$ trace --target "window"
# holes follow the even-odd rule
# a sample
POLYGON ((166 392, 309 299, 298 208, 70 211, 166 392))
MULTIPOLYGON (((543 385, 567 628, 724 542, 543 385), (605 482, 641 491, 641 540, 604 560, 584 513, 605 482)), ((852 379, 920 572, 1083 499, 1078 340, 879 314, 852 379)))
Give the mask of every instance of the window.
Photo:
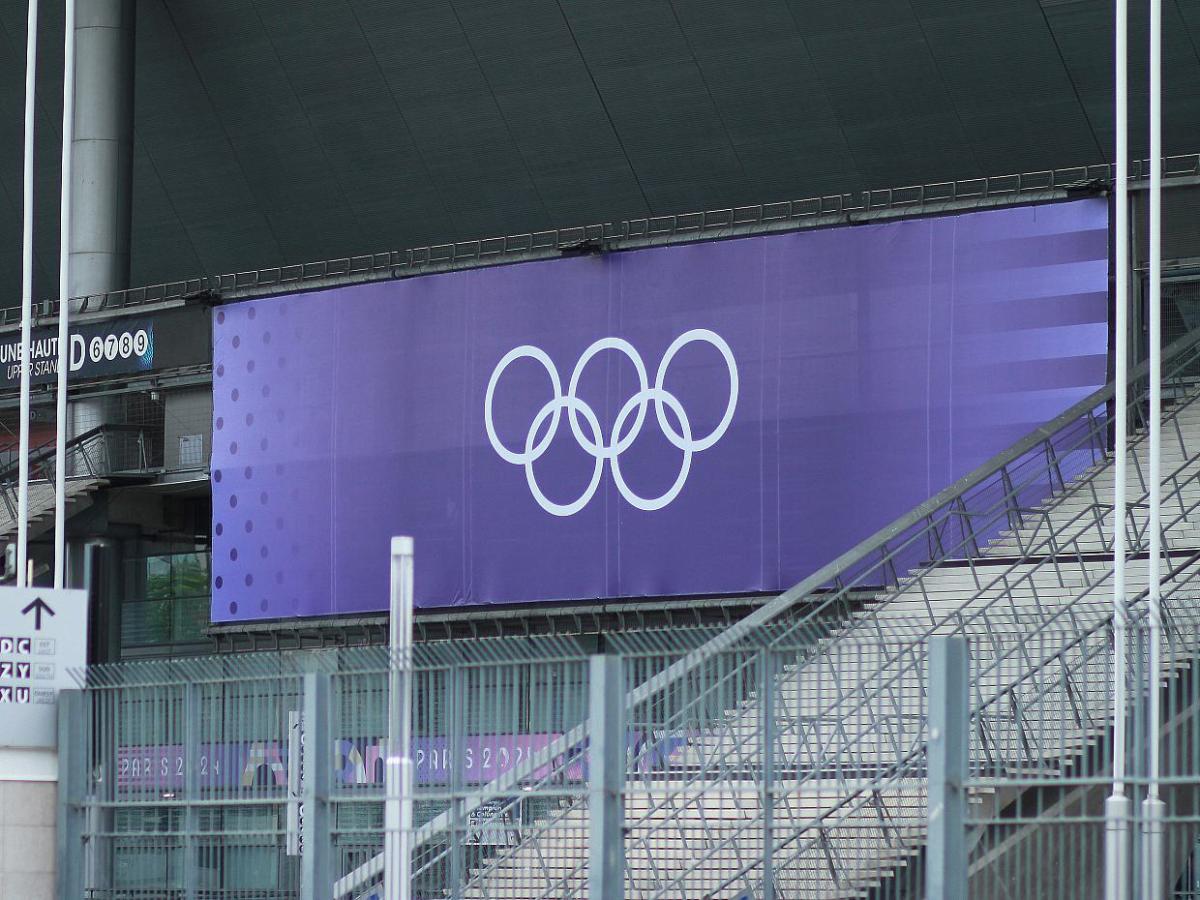
POLYGON ((169 651, 178 645, 196 644, 206 641, 205 629, 209 623, 210 593, 210 553, 207 549, 142 557, 128 561, 126 585, 128 590, 122 613, 122 649, 159 648, 169 651))

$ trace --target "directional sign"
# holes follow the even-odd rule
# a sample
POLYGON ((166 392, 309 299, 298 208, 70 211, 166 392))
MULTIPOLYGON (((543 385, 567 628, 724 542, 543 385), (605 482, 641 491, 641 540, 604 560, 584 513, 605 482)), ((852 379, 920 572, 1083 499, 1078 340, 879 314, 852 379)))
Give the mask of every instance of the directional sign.
POLYGON ((0 747, 54 748, 57 744, 57 696, 60 689, 76 687, 69 670, 82 668, 86 664, 87 591, 0 587, 0 747))
POLYGON ((39 632, 42 628, 42 617, 44 613, 50 616, 55 616, 54 610, 46 603, 42 597, 39 596, 21 610, 23 615, 29 615, 32 611, 35 623, 34 628, 39 632))

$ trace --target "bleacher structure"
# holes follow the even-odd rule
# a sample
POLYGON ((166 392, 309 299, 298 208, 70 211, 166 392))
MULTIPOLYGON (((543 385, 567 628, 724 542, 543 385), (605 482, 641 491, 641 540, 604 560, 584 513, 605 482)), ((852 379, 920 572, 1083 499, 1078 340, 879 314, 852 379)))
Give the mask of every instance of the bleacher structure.
MULTIPOLYGON (((1113 386, 1109 384, 786 592, 725 629, 610 635, 608 651, 622 660, 625 721, 604 735, 623 744, 624 882, 630 899, 923 897, 929 814, 929 646, 935 636, 960 635, 970 648, 968 848, 972 897, 1100 897, 1103 804, 1112 752, 1113 386)), ((342 651, 323 655, 258 654, 92 667, 81 679, 82 691, 63 700, 71 749, 61 764, 65 860, 78 861, 77 882, 91 900, 161 897, 273 900, 296 895, 356 900, 379 894, 384 826, 378 742, 386 732, 387 655, 342 651), (305 759, 322 778, 303 787, 329 829, 304 835, 305 859, 285 853, 289 739, 299 709, 313 710, 328 695, 327 732, 305 734, 305 759)), ((470 777, 453 763, 418 777, 412 845, 414 897, 531 900, 588 896, 590 734, 586 654, 564 639, 529 639, 516 648, 505 639, 420 644, 413 665, 414 735, 425 753, 451 759, 504 733, 528 748, 496 776, 470 777)), ((1200 832, 1200 800, 1194 786, 1200 731, 1200 494, 1200 330, 1165 348, 1162 486, 1163 598, 1169 650, 1157 682, 1168 692, 1163 729, 1173 742, 1166 770, 1170 878, 1177 879, 1200 832)), ((1149 544, 1145 368, 1131 375, 1128 512, 1131 647, 1142 654, 1149 544)))
MULTIPOLYGON (((994 461, 766 608, 630 692, 628 706, 634 722, 653 721, 647 710, 665 695, 681 691, 691 697, 652 730, 676 738, 669 755, 658 745, 631 754, 625 797, 627 897, 664 898, 760 896, 765 857, 770 856, 775 897, 833 898, 908 895, 893 884, 921 857, 925 833, 926 660, 929 637, 954 633, 968 639, 972 651, 973 771, 986 772, 969 796, 976 817, 1000 814, 1020 792, 999 783, 1016 775, 1053 775, 1079 769, 1082 754, 1107 743, 1112 724, 1112 599, 1113 465, 1107 452, 1109 389, 1080 404, 994 461), (760 648, 787 660, 769 682, 712 722, 696 721, 699 694, 717 695, 735 679, 758 680, 747 669, 763 659, 760 648), (842 604, 850 590, 880 584, 875 600, 857 609, 842 604), (795 624, 773 629, 771 621, 804 600, 813 607, 795 624)), ((1200 386, 1195 382, 1198 335, 1190 335, 1167 350, 1162 466, 1164 597, 1177 636, 1193 647, 1200 602, 1200 386)), ((587 798, 581 795, 523 828, 521 842, 476 865, 455 895, 471 898, 558 898, 587 896, 587 798)), ((1139 427, 1131 448, 1128 500, 1129 585, 1146 584, 1149 497, 1144 372, 1130 410, 1139 427)), ((504 801, 522 780, 518 775, 472 795, 509 803, 517 819, 524 797, 504 801)), ((569 760, 522 788, 536 791, 566 777, 569 760)), ((436 847, 444 820, 418 833, 418 843, 436 847)), ((1146 594, 1134 591, 1133 618, 1140 619, 1146 594)), ((1176 652, 1164 679, 1188 666, 1176 652)), ((424 865, 437 866, 444 852, 433 850, 424 865)))

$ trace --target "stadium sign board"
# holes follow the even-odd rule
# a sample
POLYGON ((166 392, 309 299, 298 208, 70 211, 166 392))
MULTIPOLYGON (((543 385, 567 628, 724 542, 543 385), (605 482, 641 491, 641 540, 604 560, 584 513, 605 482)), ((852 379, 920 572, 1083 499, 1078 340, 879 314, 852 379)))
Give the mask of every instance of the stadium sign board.
POLYGON ((0 747, 53 748, 57 746, 57 700, 59 690, 78 687, 69 673, 86 665, 86 644, 88 605, 85 590, 0 587, 0 747))
MULTIPOLYGON (((196 308, 183 308, 146 316, 119 317, 71 324, 68 378, 72 382, 157 371, 169 368, 203 364, 209 361, 209 326, 206 311, 196 308)), ((30 351, 31 385, 57 383, 58 351, 58 328, 54 325, 32 329, 30 351)), ((19 388, 21 357, 19 330, 8 330, 0 338, 0 390, 19 388)))
POLYGON ((1108 206, 1102 198, 493 267, 246 302, 214 310, 213 619, 217 621, 384 610, 388 605, 388 541, 397 533, 416 538, 416 603, 431 606, 777 591, 786 588, 1091 392, 1105 381, 1108 346, 1108 206))

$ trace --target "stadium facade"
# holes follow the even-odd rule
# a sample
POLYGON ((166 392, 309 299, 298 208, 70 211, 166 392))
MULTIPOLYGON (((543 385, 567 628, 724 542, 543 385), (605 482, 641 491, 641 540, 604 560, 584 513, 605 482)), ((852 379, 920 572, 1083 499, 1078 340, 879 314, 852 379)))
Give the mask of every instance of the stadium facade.
MULTIPOLYGON (((135 364, 75 374, 79 397, 71 411, 74 455, 88 457, 87 442, 105 444, 104 478, 77 488, 71 530, 76 581, 90 564, 110 597, 96 608, 95 659, 210 647, 257 646, 259 628, 208 630, 212 337, 202 308, 259 296, 600 250, 608 254, 662 244, 1050 201, 1106 189, 1112 140, 1106 12, 1097 8, 972 10, 934 5, 887 14, 827 14, 796 3, 774 8, 589 12, 533 7, 512 15, 513 30, 480 11, 436 3, 410 23, 383 9, 322 3, 284 11, 207 5, 203 11, 114 0, 91 5, 79 23, 80 65, 72 295, 83 297, 81 322, 128 319, 132 337, 153 317, 155 346, 135 364), (1026 61, 1019 85, 1001 63, 1018 44, 1026 61), (838 49, 851 43, 874 65, 846 67, 838 49)), ((1200 144, 1191 107, 1200 64, 1185 49, 1196 23, 1168 10, 1166 152, 1187 154, 1200 144)), ((1186 279, 1200 248, 1193 221, 1192 159, 1181 155, 1168 182, 1164 253, 1171 271, 1186 279)), ((39 159, 54 159, 62 10, 44 10, 38 123, 39 159)), ((58 249, 55 166, 38 166, 35 295, 48 297, 58 249)), ((590 604, 562 620, 540 608, 531 623, 515 610, 516 630, 573 628, 601 617, 590 604)), ((21 53, 6 53, 7 108, 19 109, 21 53)), ((34 439, 52 434, 49 387, 35 398, 34 439)), ((2 18, 10 47, 23 46, 23 6, 13 3, 2 18)), ((0 166, 16 184, 20 145, 10 141, 0 166)), ((18 283, 15 230, 2 269, 18 283)), ((608 605, 616 618, 674 613, 608 605)), ((429 617, 444 634, 471 615, 429 617)), ((353 627, 380 640, 381 622, 368 616, 353 627)), ((301 641, 298 630, 271 628, 265 640, 301 641)), ((1135 267, 1145 269, 1145 228, 1136 233, 1135 267)), ((727 597, 712 614, 735 615, 746 603, 727 597)), ((321 629, 305 626, 306 640, 327 640, 321 629)), ((481 627, 501 628, 492 612, 481 627)))
MULTIPOLYGON (((1146 163, 1134 167, 1132 272, 1113 272, 1109 10, 1093 4, 937 4, 712 4, 496 5, 439 1, 411 11, 377 3, 189 3, 97 0, 80 19, 73 236, 68 582, 90 592, 89 660, 108 678, 104 664, 252 651, 332 650, 387 641, 387 540, 395 533, 417 534, 417 638, 453 656, 466 638, 557 636, 545 654, 692 646, 750 614, 1110 381, 1112 282, 1126 276, 1134 287, 1134 361, 1146 358, 1146 163), (538 391, 538 361, 550 374, 552 404, 501 396, 512 384, 538 391), (660 446, 639 463, 633 431, 653 424, 660 446), (580 375, 587 356, 614 351, 627 362, 580 375), (555 459, 550 444, 569 435, 586 460, 555 459), (686 461, 676 470, 653 457, 668 445, 686 461), (693 385, 666 370, 673 355, 693 385)), ((1168 7, 1163 312, 1166 343, 1188 334, 1200 311, 1200 62, 1194 51, 1200 20, 1168 7)), ((56 111, 62 20, 47 8, 39 78, 36 295, 51 299, 57 252, 56 111)), ((57 300, 38 304, 46 366, 34 372, 31 528, 35 584, 49 580, 54 416, 50 340, 57 300)), ((227 896, 289 896, 298 876, 274 846, 204 869, 230 881, 227 896), (277 875, 253 885, 264 859, 277 875)), ((200 851, 187 864, 162 847, 140 846, 110 872, 111 888, 186 890, 200 851)), ((525 713, 519 726, 480 711, 462 742, 512 732, 512 755, 567 732, 576 699, 557 698, 554 713, 525 713)), ((122 790, 165 796, 180 785, 133 773, 139 754, 167 766, 175 745, 147 717, 126 738, 122 790)), ((18 110, 24 4, 5 2, 2 110, 18 110)), ((0 422, 16 435, 15 302, 0 325, 0 422)), ((0 278, 19 284, 18 193, 4 190, 0 278)), ((4 444, 2 533, 15 534, 16 437, 4 444)), ((340 842, 339 875, 376 850, 351 824, 340 842)), ((0 181, 19 183, 19 141, 0 148, 0 181)), ((143 828, 131 804, 93 832, 143 828)), ((504 696, 529 707, 545 687, 533 676, 504 696)), ((870 579, 845 592, 855 610, 879 587, 870 579)), ((460 702, 480 708, 495 685, 483 683, 460 702)), ((426 752, 436 760, 438 724, 429 720, 426 752)), ((187 820, 190 835, 225 827, 187 820)))

